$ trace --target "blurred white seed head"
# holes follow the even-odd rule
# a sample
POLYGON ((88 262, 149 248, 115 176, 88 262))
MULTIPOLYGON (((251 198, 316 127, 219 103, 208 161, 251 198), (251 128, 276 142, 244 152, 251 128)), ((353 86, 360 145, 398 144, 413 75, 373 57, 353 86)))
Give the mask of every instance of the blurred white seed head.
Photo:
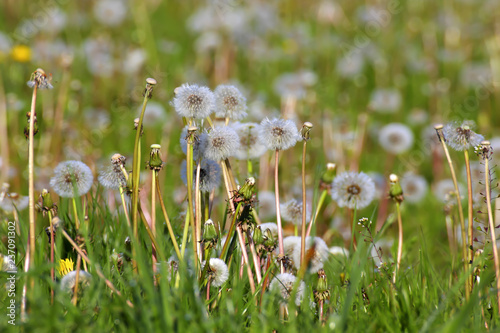
POLYGON ((267 118, 261 122, 260 133, 259 137, 262 143, 270 150, 285 150, 294 146, 301 138, 300 134, 295 124, 292 120, 278 119, 277 118, 270 120, 267 118))
MULTIPOLYGON (((293 290, 294 285, 296 281, 296 277, 289 273, 283 273, 277 275, 271 282, 269 287, 270 291, 279 292, 281 299, 281 304, 286 304, 288 301, 293 290)), ((299 307, 304 296, 305 288, 305 284, 302 280, 298 286, 295 300, 295 304, 299 307)))
MULTIPOLYGON (((76 271, 71 271, 62 278, 60 284, 60 289, 64 292, 72 293, 76 283, 76 271)), ((79 274, 79 287, 84 287, 88 286, 91 282, 92 280, 92 276, 88 273, 80 269, 79 274)))
POLYGON ((237 132, 239 136, 240 144, 239 149, 236 150, 234 155, 237 159, 242 160, 253 159, 261 157, 267 150, 267 148, 259 139, 260 129, 260 125, 255 123, 242 123, 236 122, 231 125, 236 132, 237 132))
POLYGON ((425 197, 427 193, 428 189, 428 184, 425 177, 411 173, 405 173, 401 179, 401 185, 404 195, 406 202, 415 203, 422 201, 425 197))
POLYGON ((12 212, 16 210, 20 211, 25 209, 28 207, 29 201, 29 197, 20 195, 17 193, 11 192, 13 193, 6 193, 3 198, 3 200, 0 200, 0 208, 6 212, 12 212))
POLYGON ((127 8, 125 2, 122 0, 101 0, 96 2, 93 9, 94 15, 97 21, 103 25, 112 26, 117 26, 121 24, 124 20, 126 16, 127 12, 127 8))
MULTIPOLYGON (((318 270, 323 268, 324 262, 327 260, 330 253, 328 247, 322 238, 318 237, 313 238, 309 237, 306 240, 306 247, 305 249, 307 254, 310 249, 314 246, 314 253, 313 253, 309 263, 309 273, 317 273, 318 270)), ((295 249, 292 255, 294 264, 297 269, 300 269, 301 263, 300 256, 301 258, 301 247, 299 246, 295 248, 295 249)))
POLYGON ((334 247, 330 247, 329 250, 330 253, 335 256, 343 256, 348 257, 349 255, 349 250, 343 247, 337 246, 332 246, 334 247))
POLYGON ((392 123, 385 126, 380 130, 379 137, 379 142, 382 147, 388 152, 394 154, 400 154, 405 152, 409 150, 412 146, 414 141, 414 137, 412 132, 410 128, 404 124, 398 123, 392 123))
POLYGON ((88 166, 82 162, 72 160, 59 163, 54 171, 54 175, 50 180, 50 185, 59 196, 69 198, 74 197, 76 190, 76 195, 79 196, 85 195, 91 188, 93 181, 93 176, 92 172, 88 166))
MULTIPOLYGON (((434 184, 433 188, 433 192, 436 198, 442 202, 447 203, 451 201, 455 201, 456 193, 455 187, 452 179, 443 179, 434 184)), ((461 199, 464 199, 463 194, 465 193, 465 189, 464 184, 458 183, 458 187, 461 195, 461 199)))
POLYGON ((268 191, 260 191, 258 194, 258 203, 259 211, 258 209, 259 215, 260 217, 266 219, 274 217, 275 219, 276 215, 276 209, 275 196, 274 192, 268 191))
POLYGON ((239 90, 236 86, 230 85, 220 85, 214 90, 215 97, 215 101, 216 117, 223 118, 229 118, 232 120, 241 120, 247 116, 247 111, 246 99, 239 90))
POLYGON ((183 84, 182 86, 175 89, 175 96, 172 102, 171 102, 178 114, 183 117, 201 119, 208 117, 214 110, 215 106, 215 97, 212 91, 208 87, 188 84, 183 84))
MULTIPOLYGON (((283 219, 294 224, 295 225, 300 226, 302 223, 302 219, 303 203, 298 201, 294 199, 292 199, 284 203, 280 204, 281 215, 283 219)), ((310 220, 311 214, 310 207, 306 207, 306 224, 310 220)))
POLYGON ((333 182, 331 194, 333 199, 335 200, 340 207, 347 207, 351 209, 355 208, 360 209, 364 208, 370 204, 375 195, 375 185, 372 179, 366 174, 362 172, 358 173, 350 171, 342 173, 336 176, 333 182))
POLYGON ((369 106, 368 106, 371 110, 383 113, 393 113, 397 112, 400 108, 402 103, 402 99, 401 95, 399 91, 395 89, 376 89, 372 94, 370 99, 369 106))
MULTIPOLYGON (((214 189, 218 188, 220 183, 221 175, 221 169, 218 163, 212 160, 202 160, 200 167, 200 180, 199 185, 200 191, 205 192, 210 192, 214 189)), ((185 185, 187 185, 187 174, 186 161, 183 161, 181 168, 181 177, 185 185)), ((196 165, 193 169, 193 186, 195 186, 196 174, 196 165)))
POLYGON ((224 126, 222 127, 216 127, 209 132, 207 140, 207 145, 204 152, 204 157, 211 160, 218 161, 223 160, 234 155, 235 151, 240 147, 240 140, 238 135, 234 129, 230 127, 224 126))

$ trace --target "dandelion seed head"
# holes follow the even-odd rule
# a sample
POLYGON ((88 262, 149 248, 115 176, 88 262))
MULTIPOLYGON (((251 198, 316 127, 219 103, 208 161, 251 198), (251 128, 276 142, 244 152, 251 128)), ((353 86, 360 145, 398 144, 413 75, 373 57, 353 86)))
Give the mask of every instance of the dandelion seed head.
POLYGON ((117 26, 121 24, 124 20, 127 14, 127 8, 125 2, 122 0, 102 0, 95 3, 93 10, 94 15, 97 21, 102 24, 108 26, 117 26))
POLYGON ((204 157, 211 160, 218 161, 223 160, 234 155, 234 153, 240 146, 240 140, 238 135, 234 129, 230 127, 224 126, 222 127, 216 127, 209 132, 207 140, 207 145, 204 152, 204 157))
MULTIPOLYGON (((314 273, 323 268, 324 262, 328 259, 329 253, 330 255, 329 249, 324 240, 319 237, 313 237, 315 238, 308 237, 306 240, 306 256, 309 256, 308 251, 314 246, 314 251, 310 259, 309 266, 309 272, 314 273)), ((301 246, 296 246, 292 255, 294 264, 297 269, 300 269, 301 263, 301 246)), ((298 240, 301 240, 300 236, 298 240)))
POLYGON ((375 195, 375 185, 372 179, 366 174, 362 172, 358 173, 350 171, 342 173, 336 176, 332 184, 332 197, 340 207, 347 207, 351 209, 355 208, 360 209, 364 208, 370 204, 375 195))
MULTIPOLYGON (((210 192, 214 189, 218 188, 220 183, 221 175, 221 169, 218 163, 214 161, 205 159, 201 162, 200 169, 200 180, 199 185, 200 191, 205 192, 210 192)), ((186 161, 183 161, 181 168, 181 177, 184 182, 187 186, 186 161)), ((196 165, 193 169, 193 186, 195 186, 196 174, 196 165)))
POLYGON ((241 160, 245 160, 258 158, 262 156, 267 150, 267 148, 259 139, 260 128, 259 124, 253 123, 242 123, 236 122, 231 125, 235 131, 239 134, 240 144, 239 149, 236 150, 234 155, 237 159, 241 160))
MULTIPOLYGON (((296 281, 296 277, 289 273, 283 273, 276 275, 274 279, 270 282, 269 289, 272 291, 279 292, 281 297, 281 303, 285 305, 288 301, 293 290, 294 285, 296 281)), ((298 285, 295 301, 296 306, 300 306, 304 296, 305 288, 305 284, 302 280, 298 285)))
MULTIPOLYGON (((302 223, 303 203, 293 199, 279 205, 280 206, 281 214, 283 219, 292 223, 297 226, 300 226, 302 223)), ((306 209, 306 221, 310 221, 311 212, 309 206, 306 209)))
POLYGON ((397 112, 400 108, 402 103, 402 99, 401 95, 399 91, 395 89, 377 89, 372 93, 369 104, 369 109, 382 113, 393 113, 397 112))
POLYGON ((208 117, 214 110, 215 106, 215 97, 208 87, 188 84, 183 84, 182 86, 175 89, 175 96, 172 102, 172 104, 179 115, 183 117, 201 119, 208 117))
MULTIPOLYGON (((229 275, 228 267, 224 261, 218 258, 211 258, 209 262, 209 266, 207 269, 207 276, 211 281, 211 285, 215 287, 219 287, 223 285, 228 279, 229 275)), ((205 262, 203 262, 203 269, 205 265, 205 262)))
POLYGON ((0 208, 6 212, 21 211, 27 208, 29 203, 29 197, 20 195, 17 193, 11 192, 13 193, 9 193, 2 199, 4 200, 0 200, 0 208))
MULTIPOLYGON (((452 179, 443 179, 434 184, 433 191, 434 196, 442 202, 445 203, 449 202, 455 198, 456 194, 455 187, 452 179)), ((465 189, 464 184, 458 183, 458 187, 461 194, 461 199, 463 199, 463 193, 465 193, 465 189)))
POLYGON ((394 154, 400 154, 405 152, 409 150, 412 146, 414 141, 414 137, 412 132, 410 128, 404 124, 398 123, 392 123, 385 126, 380 130, 379 137, 379 142, 382 147, 388 152, 394 154))
POLYGON ((334 247, 330 247, 329 251, 332 255, 337 256, 343 256, 348 257, 349 255, 349 250, 343 247, 337 246, 332 246, 334 247))
POLYGON ((74 197, 76 189, 76 195, 79 196, 85 195, 91 188, 93 181, 93 176, 92 172, 88 166, 82 162, 78 161, 70 160, 58 164, 54 171, 54 175, 50 180, 50 185, 59 196, 69 198, 74 197))
POLYGON ((276 217, 276 210, 275 195, 273 192, 269 191, 260 191, 258 194, 258 198, 259 216, 263 218, 267 218, 276 217))
POLYGON ((412 203, 417 203, 423 200, 427 194, 428 186, 426 179, 420 175, 416 175, 412 173, 405 173, 401 179, 401 185, 404 195, 405 201, 412 203))
POLYGON ((484 140, 483 136, 474 132, 473 130, 475 126, 474 122, 470 121, 465 121, 461 123, 455 122, 446 124, 443 129, 443 133, 447 144, 452 148, 457 151, 461 151, 468 150, 480 144, 484 140))
POLYGON ((247 111, 246 99, 239 90, 238 88, 232 85, 219 85, 215 90, 214 94, 215 96, 215 101, 216 117, 223 118, 229 118, 233 120, 241 120, 247 116, 247 111))
POLYGON ((276 118, 272 120, 265 118, 261 123, 260 129, 260 133, 259 137, 262 143, 270 150, 285 150, 294 146, 301 138, 300 134, 294 122, 291 120, 280 119, 276 118))
MULTIPOLYGON (((60 289, 64 292, 73 293, 74 288, 76 283, 76 276, 77 272, 75 271, 71 271, 62 278, 60 284, 60 289)), ((79 274, 79 287, 85 287, 91 284, 92 278, 91 274, 88 273, 80 269, 79 274)))

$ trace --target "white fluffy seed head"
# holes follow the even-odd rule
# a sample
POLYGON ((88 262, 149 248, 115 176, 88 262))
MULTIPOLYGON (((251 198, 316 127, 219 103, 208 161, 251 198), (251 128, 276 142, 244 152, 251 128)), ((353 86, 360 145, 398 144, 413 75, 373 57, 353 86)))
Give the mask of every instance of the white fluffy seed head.
POLYGON ((444 126, 443 133, 447 144, 452 148, 457 151, 464 151, 479 145, 484 140, 483 136, 474 132, 473 130, 475 126, 474 122, 470 121, 465 121, 461 123, 457 122, 449 123, 444 126))
MULTIPOLYGON (((218 258, 211 258, 209 264, 207 271, 207 276, 211 281, 211 285, 215 287, 219 287, 223 285, 228 279, 229 275, 228 267, 224 261, 218 258)), ((205 264, 203 261, 203 268, 205 264)))
POLYGON ((234 155, 235 151, 240 148, 239 136, 233 128, 225 126, 220 127, 216 127, 208 133, 207 144, 206 149, 205 147, 204 157, 211 160, 218 161, 223 160, 234 155))
POLYGON ((295 124, 292 120, 278 119, 277 118, 270 120, 267 118, 261 122, 260 133, 259 137, 262 143, 270 150, 285 150, 294 146, 301 138, 300 134, 295 124))
MULTIPOLYGON (((279 292, 280 296, 280 301, 283 305, 287 303, 293 290, 294 285, 296 281, 296 277, 289 273, 283 273, 277 275, 271 282, 269 287, 270 291, 279 292)), ((304 296, 305 288, 305 284, 302 280, 298 285, 295 301, 296 306, 300 306, 304 296)))
MULTIPOLYGON (((72 271, 67 274, 61 279, 60 286, 61 290, 65 292, 72 293, 76 283, 76 271, 72 271)), ((79 274, 79 288, 80 286, 84 287, 87 286, 91 283, 92 279, 92 276, 88 273, 80 269, 79 274)))
MULTIPOLYGON (((330 252, 328 247, 322 238, 318 237, 313 238, 309 237, 306 240, 306 256, 309 256, 309 250, 314 246, 314 251, 312 255, 308 264, 310 274, 311 273, 316 273, 323 268, 324 262, 327 261, 330 252)), ((299 246, 295 248, 295 249, 292 255, 293 261, 297 269, 300 269, 301 263, 301 247, 299 246)))
POLYGON ((364 208, 370 204, 375 195, 375 184, 371 178, 366 174, 362 172, 358 173, 350 171, 351 172, 345 172, 336 176, 332 184, 332 197, 340 207, 347 207, 351 209, 355 208, 360 209, 364 208))
POLYGON ((400 154, 405 152, 409 150, 412 146, 414 141, 414 137, 412 132, 410 128, 404 124, 398 123, 392 123, 385 126, 380 130, 379 137, 379 142, 382 147, 388 152, 394 154, 400 154))
POLYGON ((426 180, 423 176, 417 175, 410 173, 405 173, 401 179, 401 185, 404 195, 406 203, 407 202, 413 203, 417 203, 421 201, 427 195, 428 185, 426 180))
MULTIPOLYGON (((205 192, 210 192, 219 186, 221 177, 221 169, 218 163, 214 161, 205 159, 201 162, 200 169, 200 180, 199 185, 200 191, 205 192)), ((187 174, 186 161, 183 161, 181 168, 181 177, 185 185, 187 185, 187 174)), ((193 169, 193 186, 195 186, 196 174, 196 165, 193 169)))
MULTIPOLYGON (((294 199, 292 199, 284 203, 280 204, 281 215, 283 219, 294 224, 295 225, 300 226, 302 223, 303 203, 298 201, 294 199)), ((309 207, 306 207, 306 221, 310 221, 311 212, 309 207)))
POLYGON ((175 96, 172 102, 172 104, 179 115, 183 117, 201 119, 208 117, 214 110, 215 106, 215 97, 208 87, 188 84, 183 84, 182 86, 175 89, 175 96))
POLYGON ((75 192, 77 196, 85 195, 91 188, 93 181, 93 176, 92 172, 88 166, 82 162, 72 160, 59 163, 54 171, 54 175, 50 181, 50 185, 59 196, 69 198, 75 197, 75 192))
POLYGON ((3 197, 3 200, 0 200, 0 209, 4 210, 6 212, 12 212, 16 210, 20 211, 25 209, 28 207, 29 201, 29 197, 27 196, 22 196, 16 193, 9 193, 3 197))
POLYGON ((237 159, 242 160, 254 159, 260 157, 267 151, 267 147, 259 139, 260 129, 260 125, 256 123, 242 123, 236 122, 230 126, 238 133, 240 141, 240 147, 236 150, 234 155, 237 159))
POLYGON ((219 85, 215 90, 215 99, 216 117, 223 118, 229 118, 233 120, 241 120, 247 116, 247 111, 246 99, 241 93, 238 88, 232 85, 219 85))

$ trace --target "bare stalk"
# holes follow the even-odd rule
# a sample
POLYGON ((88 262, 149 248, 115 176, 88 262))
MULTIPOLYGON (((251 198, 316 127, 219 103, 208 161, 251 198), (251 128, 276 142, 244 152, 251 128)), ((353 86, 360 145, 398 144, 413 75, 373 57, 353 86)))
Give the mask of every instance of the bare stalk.
POLYGON ((499 259, 497 246, 496 242, 495 229, 491 204, 490 172, 489 167, 489 159, 491 155, 490 146, 490 142, 488 141, 481 142, 483 153, 483 158, 485 169, 485 186, 486 198, 488 217, 489 226, 491 238, 495 269, 496 281, 497 294, 498 310, 500 315, 500 263, 499 259))
MULTIPOLYGON (((467 259, 468 258, 467 251, 467 236, 465 230, 465 225, 462 205, 461 200, 461 196, 453 164, 446 145, 445 140, 443 133, 443 126, 444 125, 440 124, 435 126, 436 131, 439 139, 441 143, 447 159, 455 189, 457 204, 461 226, 462 242, 462 251, 463 259, 464 271, 467 275, 468 268, 467 259)), ((468 278, 465 282, 465 286, 466 298, 468 300, 470 296, 470 286, 468 278)))
MULTIPOLYGON (((279 151, 278 148, 275 152, 275 195, 276 209, 277 219, 278 233, 278 237, 279 255, 284 257, 284 253, 283 234, 282 229, 280 209, 279 190, 278 170, 279 158, 279 151)), ((285 272, 283 262, 284 261, 280 260, 280 271, 282 274, 285 272)))
MULTIPOLYGON (((467 178, 468 202, 468 238, 470 251, 469 252, 469 257, 468 261, 471 267, 473 265, 474 254, 473 239, 473 220, 474 222, 473 213, 473 201, 472 184, 469 153, 467 149, 465 149, 464 152, 465 161, 467 178)), ((469 278, 470 288, 472 290, 474 282, 473 274, 470 274, 469 278)))

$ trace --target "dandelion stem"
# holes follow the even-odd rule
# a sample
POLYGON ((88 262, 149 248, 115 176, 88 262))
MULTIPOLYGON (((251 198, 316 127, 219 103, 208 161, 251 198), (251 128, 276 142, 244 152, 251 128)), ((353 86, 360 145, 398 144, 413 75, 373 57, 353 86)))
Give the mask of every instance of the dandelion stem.
POLYGON ((260 258, 257 253, 256 251, 255 244, 253 240, 251 235, 250 230, 247 230, 246 236, 247 234, 248 241, 252 255, 256 273, 257 281, 259 285, 262 279, 260 263, 260 258))
MULTIPOLYGON (((472 268, 474 256, 473 239, 473 220, 474 222, 473 214, 473 202, 472 181, 471 174, 469 153, 467 149, 465 149, 464 154, 466 170, 467 178, 468 202, 468 238, 470 251, 469 252, 469 257, 468 262, 472 268)), ((470 291, 473 288, 474 280, 473 274, 470 274, 469 279, 470 287, 470 291)))
MULTIPOLYGON (((500 315, 500 263, 496 241, 495 230, 495 226, 493 220, 493 216, 491 204, 491 194, 490 181, 489 156, 484 155, 483 157, 485 169, 485 184, 486 200, 489 226, 493 252, 495 269, 497 294, 498 310, 500 315)), ((488 141, 483 141, 482 145, 487 147, 488 151, 490 145, 488 141)))
POLYGON ((306 256, 305 255, 306 228, 306 216, 307 208, 306 193, 305 174, 305 170, 306 150, 307 140, 303 141, 302 164, 302 172, 301 170, 302 178, 302 213, 301 236, 301 255, 300 259, 301 263, 301 267, 305 267, 306 256))
POLYGON ((197 243, 196 241, 198 258, 201 263, 202 260, 202 245, 200 241, 201 239, 201 201, 200 182, 200 178, 201 164, 198 160, 196 171, 195 190, 195 215, 196 235, 197 243))
MULTIPOLYGON (((277 216, 278 236, 279 252, 280 256, 285 256, 284 251, 283 236, 280 211, 279 190, 278 167, 279 161, 279 151, 280 150, 276 149, 275 154, 275 192, 276 212, 277 216)), ((280 271, 282 274, 285 272, 283 262, 281 259, 280 264, 280 271)))
MULTIPOLYGON (((48 215, 50 226, 50 254, 51 274, 51 282, 53 283, 55 280, 54 259, 54 226, 52 218, 52 214, 50 210, 49 209, 48 215)), ((54 290, 52 286, 52 284, 50 288, 51 290, 51 304, 53 304, 54 300, 54 290)))
POLYGON ((319 200, 314 214, 312 217, 307 230, 306 237, 309 237, 312 227, 318 216, 322 208, 328 194, 328 192, 327 190, 323 190, 322 192, 319 200))
POLYGON ((75 280, 75 285, 73 291, 73 296, 72 301, 73 305, 77 306, 78 291, 79 279, 81 263, 81 256, 82 255, 78 254, 77 259, 76 273, 75 280))
MULTIPOLYGON (((245 243, 242 231, 240 226, 237 226, 237 230, 238 238, 240 245, 242 253, 244 259, 244 263, 247 267, 247 272, 252 293, 255 293, 255 284, 252 271, 250 265, 245 243)), ((257 266, 256 269, 257 271, 257 266)))
POLYGON ((243 203, 239 202, 235 212, 233 216, 232 222, 225 241, 223 248, 221 252, 220 259, 225 260, 225 257, 227 253, 229 245, 231 241, 234 231, 236 224, 237 215, 243 203))
POLYGON ((122 203, 122 207, 123 207, 126 219, 129 228, 130 227, 131 227, 130 217, 128 211, 128 210, 125 199, 124 193, 124 189, 121 185, 120 187, 120 195, 122 203))
MULTIPOLYGON (((447 159, 449 165, 450 171, 455 188, 457 204, 461 226, 462 242, 462 251, 463 259, 464 271, 467 275, 468 268, 467 259, 468 258, 466 249, 467 245, 467 236, 465 230, 465 225, 462 205, 461 201, 461 197, 455 172, 451 158, 445 142, 442 130, 442 126, 438 125, 436 128, 437 134, 438 132, 438 137, 441 143, 447 159)), ((468 278, 465 282, 465 286, 466 300, 468 300, 470 296, 470 287, 468 278)))
MULTIPOLYGON (((191 135, 190 135, 187 141, 187 159, 186 163, 187 171, 188 208, 189 214, 189 222, 191 226, 192 232, 193 253, 198 259, 197 235, 194 212, 193 205, 193 159, 193 139, 191 135)), ((195 259, 195 264, 196 272, 198 272, 198 265, 199 261, 195 259)))
POLYGON ((132 175, 132 205, 131 209, 132 221, 133 232, 134 238, 137 243, 138 237, 138 212, 139 190, 140 175, 141 163, 141 141, 143 121, 147 103, 152 95, 153 86, 156 85, 156 80, 149 78, 145 81, 147 82, 146 87, 144 93, 144 98, 140 115, 139 120, 137 124, 135 141, 134 146, 133 166, 132 175))
MULTIPOLYGON (((156 170, 152 170, 151 192, 151 227, 152 235, 156 240, 156 186, 157 172, 156 170)), ((152 252, 152 265, 153 271, 155 274, 157 270, 156 263, 156 252, 155 247, 153 247, 152 252)))
POLYGON ((394 284, 396 281, 396 276, 399 272, 401 259, 402 258, 403 238, 403 229, 401 213, 400 208, 400 203, 396 201, 396 205, 398 224, 398 231, 399 237, 398 241, 397 260, 396 269, 394 273, 393 282, 394 284))
POLYGON ((30 225, 29 230, 29 245, 30 256, 31 260, 28 260, 28 271, 30 267, 30 263, 34 264, 35 248, 36 227, 35 222, 35 205, 34 182, 34 125, 36 117, 36 113, 35 109, 37 94, 38 83, 35 83, 33 90, 30 114, 29 125, 29 150, 28 157, 29 193, 29 221, 30 225))
POLYGON ((168 216, 163 200, 160 190, 159 179, 160 178, 156 177, 156 188, 158 195, 159 202, 162 210, 167 227, 170 236, 174 247, 174 249, 179 259, 181 259, 182 258, 176 238, 172 228, 171 223, 168 216))
POLYGON ((80 224, 78 216, 78 213, 76 205, 76 200, 73 196, 72 200, 72 204, 73 212, 75 220, 75 227, 77 231, 80 229, 80 224))

